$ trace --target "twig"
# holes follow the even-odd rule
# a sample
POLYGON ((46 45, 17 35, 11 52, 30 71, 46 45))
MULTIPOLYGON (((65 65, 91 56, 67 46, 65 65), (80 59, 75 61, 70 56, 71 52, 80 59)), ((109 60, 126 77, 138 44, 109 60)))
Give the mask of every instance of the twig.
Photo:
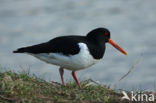
POLYGON ((57 82, 51 81, 51 83, 50 81, 51 85, 61 86, 62 84, 57 82))
POLYGON ((0 94, 0 98, 10 101, 18 100, 15 98, 11 98, 5 97, 1 95, 0 94))
POLYGON ((111 89, 114 89, 120 81, 126 77, 134 68, 142 59, 142 58, 141 56, 133 66, 132 64, 132 66, 128 72, 123 76, 113 85, 111 89))
POLYGON ((37 96, 37 97, 45 100, 49 100, 53 101, 53 99, 49 97, 41 96, 37 96))

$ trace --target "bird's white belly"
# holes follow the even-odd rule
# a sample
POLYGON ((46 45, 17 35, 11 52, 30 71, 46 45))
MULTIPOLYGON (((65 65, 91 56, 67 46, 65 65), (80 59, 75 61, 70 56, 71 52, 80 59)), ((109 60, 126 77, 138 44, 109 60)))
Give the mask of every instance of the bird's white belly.
POLYGON ((98 60, 93 58, 91 54, 90 54, 87 46, 85 46, 87 45, 83 43, 79 43, 80 51, 78 54, 74 55, 69 55, 67 56, 60 53, 46 53, 34 54, 30 54, 36 57, 41 60, 51 64, 58 65, 69 70, 78 70, 86 68, 95 64, 100 60, 98 60))

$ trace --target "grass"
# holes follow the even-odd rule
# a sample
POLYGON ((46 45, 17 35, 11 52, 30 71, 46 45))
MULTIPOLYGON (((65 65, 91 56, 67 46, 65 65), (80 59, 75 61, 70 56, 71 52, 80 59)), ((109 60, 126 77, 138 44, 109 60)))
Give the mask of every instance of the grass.
POLYGON ((112 91, 109 87, 100 85, 91 85, 87 86, 88 82, 89 81, 85 81, 81 82, 82 89, 81 87, 81 89, 74 83, 76 82, 68 82, 65 87, 58 83, 54 82, 48 82, 44 80, 38 78, 34 76, 31 76, 27 73, 17 73, 19 74, 10 71, 6 72, 0 73, 0 103, 131 103, 133 102, 125 101, 121 101, 122 94, 113 90, 112 91))

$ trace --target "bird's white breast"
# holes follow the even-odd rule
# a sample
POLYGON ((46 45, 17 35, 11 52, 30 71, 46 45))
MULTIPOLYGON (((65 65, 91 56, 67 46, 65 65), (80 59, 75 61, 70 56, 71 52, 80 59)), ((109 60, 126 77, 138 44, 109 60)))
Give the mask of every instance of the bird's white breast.
POLYGON ((99 60, 93 58, 88 49, 87 45, 83 43, 78 43, 80 50, 81 51, 77 54, 73 55, 67 55, 69 56, 64 55, 61 53, 46 53, 34 54, 30 54, 36 57, 41 60, 51 64, 58 65, 69 70, 78 70, 86 68, 93 65, 94 64, 96 64, 99 60))

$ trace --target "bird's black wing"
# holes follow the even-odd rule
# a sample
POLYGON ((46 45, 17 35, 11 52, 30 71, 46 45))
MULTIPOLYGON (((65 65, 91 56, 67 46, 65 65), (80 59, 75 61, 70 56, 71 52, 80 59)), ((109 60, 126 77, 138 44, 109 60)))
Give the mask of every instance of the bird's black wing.
POLYGON ((72 55, 77 54, 80 50, 79 45, 78 47, 78 43, 84 40, 84 37, 82 36, 66 36, 62 37, 58 37, 51 40, 45 43, 43 43, 27 47, 20 48, 13 52, 16 53, 31 53, 35 54, 44 53, 61 53, 65 55, 72 55))

